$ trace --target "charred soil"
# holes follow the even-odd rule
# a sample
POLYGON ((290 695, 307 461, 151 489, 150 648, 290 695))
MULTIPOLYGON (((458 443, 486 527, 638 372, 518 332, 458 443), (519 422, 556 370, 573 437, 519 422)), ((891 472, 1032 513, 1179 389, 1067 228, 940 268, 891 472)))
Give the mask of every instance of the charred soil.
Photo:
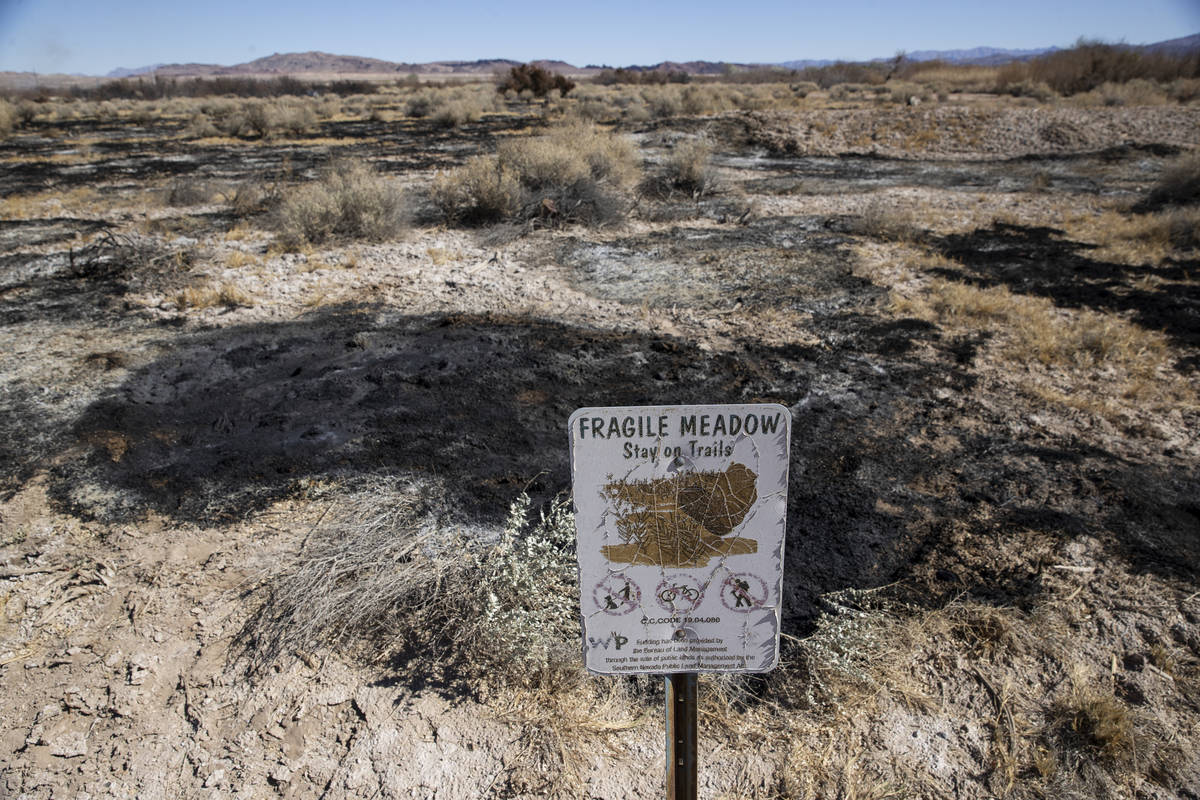
POLYGON ((546 125, 540 114, 496 113, 453 127, 413 119, 327 121, 303 135, 238 141, 189 136, 181 122, 40 121, 0 142, 0 551, 0 696, 5 711, 0 794, 17 797, 414 797, 651 796, 661 790, 660 690, 647 681, 575 677, 558 687, 462 673, 420 655, 422 636, 363 648, 363 638, 328 638, 247 672, 245 661, 278 574, 308 557, 345 496, 385 479, 422 491, 421 525, 490 543, 522 491, 543 507, 569 488, 566 419, 579 406, 776 402, 793 413, 781 669, 766 676, 703 683, 703 797, 1200 797, 1200 252, 1156 239, 1133 251, 1117 232, 1157 218, 1130 210, 1175 159, 1200 147, 1197 108, 947 108, 723 114, 622 128, 653 175, 683 138, 707 135, 715 180, 703 194, 646 193, 619 224, 589 229, 547 219, 463 229, 435 222, 426 194, 433 175, 546 125), (388 241, 277 247, 270 208, 339 154, 364 158, 412 199, 410 228, 388 241), (163 200, 180 179, 205 184, 193 204, 163 200))

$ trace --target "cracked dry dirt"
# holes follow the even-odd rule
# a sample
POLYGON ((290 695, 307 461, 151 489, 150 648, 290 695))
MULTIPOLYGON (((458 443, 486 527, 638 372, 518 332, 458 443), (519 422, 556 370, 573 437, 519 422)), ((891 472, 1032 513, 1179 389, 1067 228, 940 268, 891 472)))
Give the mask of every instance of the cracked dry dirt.
POLYGON ((156 199, 168 176, 230 181, 307 176, 335 150, 360 154, 418 198, 432 175, 534 120, 498 115, 447 132, 417 123, 326 122, 312 141, 192 142, 173 128, 43 122, 0 143, 7 214, 0 227, 0 795, 15 797, 522 797, 563 792, 597 798, 652 797, 662 791, 661 719, 599 703, 594 713, 634 717, 573 758, 583 788, 558 781, 569 755, 530 747, 550 712, 516 695, 452 691, 331 649, 286 659, 253 680, 236 668, 233 642, 260 600, 262 583, 293 559, 342 491, 368 475, 414 476, 443 487, 457 523, 489 535, 525 486, 542 501, 568 489, 566 418, 578 406, 771 401, 793 412, 782 670, 749 686, 749 707, 702 717, 702 797, 1200 797, 1200 444, 1195 375, 1200 351, 1200 262, 1193 251, 1143 263, 1109 259, 1080 232, 1085 221, 1141 197, 1173 156, 1200 146, 1197 109, 1025 109, 841 112, 683 119, 632 132, 652 171, 675 137, 705 131, 716 140, 720 190, 711 196, 644 199, 626 223, 606 229, 460 230, 419 221, 397 241, 277 254, 258 220, 235 220, 221 204, 174 208, 156 199), (1043 363, 1006 356, 1009 331, 917 314, 896 298, 921 297, 938 279, 1040 299, 1058 321, 1096 313, 1164 336, 1165 355, 1123 396, 1116 366, 1043 363), (1097 691, 1126 716, 1133 754, 1100 752, 1109 740, 1080 733, 1079 703, 1097 691), (238 306, 195 307, 177 299, 186 286, 232 284, 249 300, 238 306), (879 218, 905 220, 901 236, 879 218))

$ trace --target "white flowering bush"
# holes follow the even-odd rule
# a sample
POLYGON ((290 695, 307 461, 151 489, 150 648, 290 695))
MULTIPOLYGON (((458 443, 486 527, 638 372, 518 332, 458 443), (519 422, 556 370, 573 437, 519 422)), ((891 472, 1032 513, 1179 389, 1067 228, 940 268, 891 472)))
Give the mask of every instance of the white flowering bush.
POLYGON ((484 615, 474 634, 475 645, 501 663, 514 664, 531 669, 550 668, 578 653, 579 629, 579 605, 575 551, 574 517, 568 502, 560 498, 532 520, 530 496, 523 493, 513 501, 505 527, 495 548, 482 552, 478 560, 478 572, 485 576, 484 615))

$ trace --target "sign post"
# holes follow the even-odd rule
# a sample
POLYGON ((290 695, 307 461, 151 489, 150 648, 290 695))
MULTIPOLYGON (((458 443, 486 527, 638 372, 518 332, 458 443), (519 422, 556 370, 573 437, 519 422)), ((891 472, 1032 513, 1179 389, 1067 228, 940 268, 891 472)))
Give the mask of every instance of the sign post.
POLYGON ((695 800, 697 796, 697 738, 697 673, 670 674, 665 677, 666 687, 666 796, 668 800, 695 800))
POLYGON ((696 674, 700 672, 766 672, 778 663, 791 412, 777 403, 739 405, 584 408, 570 416, 571 455, 580 578, 584 661, 588 670, 602 674, 664 673, 667 683, 667 781, 670 800, 696 797, 696 674))

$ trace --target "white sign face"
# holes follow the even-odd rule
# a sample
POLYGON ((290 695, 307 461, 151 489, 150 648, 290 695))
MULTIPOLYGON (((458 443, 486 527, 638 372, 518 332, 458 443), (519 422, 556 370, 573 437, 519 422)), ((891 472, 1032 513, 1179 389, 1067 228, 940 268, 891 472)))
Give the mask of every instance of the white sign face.
POLYGON ((585 408, 570 417, 571 456, 580 577, 584 659, 588 670, 599 673, 763 672, 776 667, 778 656, 791 413, 775 404, 585 408))

